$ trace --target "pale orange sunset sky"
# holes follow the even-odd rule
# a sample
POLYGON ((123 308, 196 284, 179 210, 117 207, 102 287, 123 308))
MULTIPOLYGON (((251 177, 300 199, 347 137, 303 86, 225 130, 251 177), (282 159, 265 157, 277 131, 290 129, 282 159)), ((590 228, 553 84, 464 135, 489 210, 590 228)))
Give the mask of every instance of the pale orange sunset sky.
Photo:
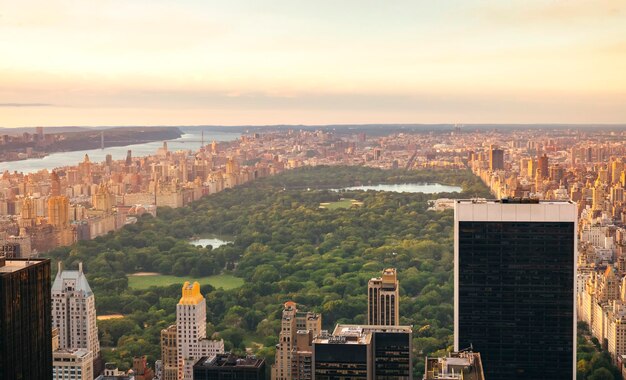
POLYGON ((139 0, 0 0, 0 126, 9 127, 44 125, 121 125, 395 123, 626 123, 626 0, 436 1, 396 0, 382 1, 354 0, 281 1, 139 0))

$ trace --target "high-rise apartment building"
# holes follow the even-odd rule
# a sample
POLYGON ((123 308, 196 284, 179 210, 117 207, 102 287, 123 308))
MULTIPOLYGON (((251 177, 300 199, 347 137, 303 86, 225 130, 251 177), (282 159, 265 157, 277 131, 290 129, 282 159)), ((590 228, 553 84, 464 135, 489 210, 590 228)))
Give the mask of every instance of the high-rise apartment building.
POLYGON ((161 353, 162 373, 161 380, 178 380, 178 356, 177 333, 177 328, 175 324, 168 327, 168 328, 161 330, 161 353))
POLYGON ((178 380, 193 380, 193 365, 202 357, 209 357, 218 354, 224 353, 224 344, 223 340, 209 340, 206 336, 206 301, 200 292, 200 286, 197 281, 192 284, 185 282, 182 288, 182 296, 177 305, 176 316, 177 336, 176 336, 178 359, 178 380))
POLYGON ((102 183, 97 189, 96 193, 92 196, 92 202, 94 209, 101 211, 108 212, 115 206, 115 195, 111 193, 109 188, 102 183))
POLYGON ((84 349, 90 351, 94 362, 93 370, 97 373, 101 370, 100 357, 100 349, 96 319, 95 298, 84 273, 82 263, 78 264, 78 270, 64 270, 60 261, 58 269, 52 288, 52 326, 59 330, 59 348, 67 350, 84 349))
POLYGON ((489 168, 491 171, 502 170, 504 169, 504 151, 501 149, 499 149, 492 145, 489 151, 489 168))
POLYGON ((548 177, 549 175, 549 162, 548 158, 546 154, 544 154, 538 158, 538 176, 539 174, 539 169, 542 180, 548 177))
POLYGON ((409 380, 413 379, 412 354, 412 331, 410 326, 342 325, 338 324, 331 335, 324 331, 313 340, 313 367, 314 379, 321 380, 360 379, 366 380, 370 379, 409 380))
POLYGON ((399 325, 399 285, 395 268, 388 268, 383 270, 382 277, 374 278, 370 279, 368 283, 368 325, 399 325))
POLYGON ((490 380, 519 379, 575 379, 576 357, 575 283, 576 279, 576 235, 577 213, 575 204, 568 201, 512 201, 504 199, 500 201, 455 201, 455 304, 454 345, 455 351, 471 347, 481 353, 485 377, 490 380))
POLYGON ((54 229, 54 237, 56 241, 56 245, 71 245, 75 240, 75 235, 74 231, 70 225, 69 218, 69 198, 66 196, 53 196, 49 198, 47 203, 48 207, 48 222, 54 229))
MULTIPOLYGON (((605 345, 614 362, 619 365, 622 360, 622 356, 626 355, 626 278, 616 272, 611 264, 603 271, 579 271, 578 281, 578 296, 577 313, 578 319, 587 323, 593 336, 605 345)), ((578 253, 583 262, 591 251, 582 250, 578 253)))
POLYGON ((527 163, 526 174, 530 179, 534 179, 538 170, 538 164, 536 160, 530 159, 529 159, 527 163))
POLYGON ((69 223, 69 199, 65 196, 53 196, 48 199, 48 222, 53 226, 59 228, 63 228, 68 227, 69 223))
POLYGON ((52 379, 52 342, 50 306, 50 261, 46 259, 36 259, 32 260, 20 259, 7 260, 0 255, 0 379, 22 379, 37 380, 52 379))
POLYGON ((594 183, 592 201, 592 210, 597 214, 604 210, 605 196, 604 188, 604 184, 601 180, 599 175, 594 183))
POLYGON ((291 375, 293 379, 309 380, 312 379, 312 343, 314 336, 310 330, 298 330, 296 334, 294 346, 291 357, 291 375))
POLYGON ((91 351, 83 348, 78 349, 65 349, 55 350, 53 353, 53 363, 52 380, 65 380, 69 379, 74 380, 94 380, 93 365, 93 360, 91 351))
POLYGON ((285 303, 281 321, 281 330, 279 334, 279 341, 276 347, 276 360, 271 370, 273 380, 295 380, 310 379, 311 374, 310 359, 312 355, 312 338, 320 332, 322 320, 321 315, 316 313, 299 311, 295 302, 290 301, 285 303))
POLYGON ((621 177, 621 173, 623 172, 624 168, 624 163, 621 159, 617 159, 611 162, 611 183, 615 184, 618 183, 621 177))

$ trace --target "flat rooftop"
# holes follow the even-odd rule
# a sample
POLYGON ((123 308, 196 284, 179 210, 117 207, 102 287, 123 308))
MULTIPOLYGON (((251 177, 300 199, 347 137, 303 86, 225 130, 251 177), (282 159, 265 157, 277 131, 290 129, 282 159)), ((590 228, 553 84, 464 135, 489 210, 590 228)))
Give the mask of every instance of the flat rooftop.
POLYGON ((357 325, 344 325, 341 327, 337 325, 332 335, 325 330, 320 334, 314 338, 313 343, 316 344, 323 344, 362 345, 370 344, 372 336, 372 334, 362 330, 362 327, 357 325))
POLYGON ((574 222, 578 220, 576 203, 569 201, 559 201, 555 200, 527 202, 520 201, 484 200, 468 200, 459 200, 455 201, 455 221, 498 222, 574 222))
POLYGON ((216 368, 259 368, 264 364, 264 360, 249 356, 247 357, 240 357, 230 354, 220 354, 210 357, 202 357, 193 367, 216 368))
POLYGON ((553 204, 557 205, 568 204, 575 204, 575 202, 568 200, 548 200, 528 198, 513 198, 491 199, 484 199, 456 199, 454 203, 469 204, 553 204))
POLYGON ((436 358, 428 357, 425 360, 425 374, 424 379, 429 380, 485 380, 483 371, 481 358, 479 353, 467 352, 452 352, 449 356, 436 358))
POLYGON ((77 358, 83 358, 83 359, 87 357, 91 358, 91 351, 88 350, 83 348, 78 348, 80 349, 61 349, 54 351, 53 352, 53 357, 61 356, 62 357, 69 356, 73 356, 77 358))
POLYGON ((46 261, 49 261, 49 259, 7 259, 4 261, 4 265, 0 265, 0 274, 5 273, 13 273, 23 269, 29 266, 39 264, 46 261))
POLYGON ((356 330, 360 333, 377 332, 400 333, 411 333, 412 331, 411 326, 400 326, 378 325, 361 325, 341 324, 337 324, 334 331, 333 330, 333 335, 344 335, 353 334, 356 330))

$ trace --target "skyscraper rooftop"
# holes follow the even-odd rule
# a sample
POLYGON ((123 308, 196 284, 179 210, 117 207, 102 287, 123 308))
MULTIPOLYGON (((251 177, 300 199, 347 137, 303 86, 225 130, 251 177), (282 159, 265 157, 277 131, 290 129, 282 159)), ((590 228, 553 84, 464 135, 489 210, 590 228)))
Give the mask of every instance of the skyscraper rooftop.
POLYGON ((83 291, 85 296, 91 296, 93 293, 83 272, 82 263, 79 263, 79 270, 63 270, 62 263, 59 261, 58 270, 52 288, 52 292, 72 291, 79 292, 83 291), (72 281, 72 285, 69 285, 68 281, 72 281), (67 287, 73 288, 71 290, 67 287))

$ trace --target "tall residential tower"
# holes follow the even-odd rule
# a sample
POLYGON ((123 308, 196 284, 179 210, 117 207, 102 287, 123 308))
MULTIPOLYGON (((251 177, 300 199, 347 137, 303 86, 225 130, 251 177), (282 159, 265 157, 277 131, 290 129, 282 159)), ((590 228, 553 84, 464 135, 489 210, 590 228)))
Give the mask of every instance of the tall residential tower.
POLYGON ((496 146, 492 145, 489 151, 489 168, 491 171, 502 170, 504 169, 504 152, 502 149, 498 149, 496 146))
POLYGON ((312 340, 321 330, 321 315, 316 313, 299 311, 296 306, 295 302, 290 301, 285 303, 281 321, 281 330, 279 336, 279 341, 276 347, 276 360, 271 369, 272 380, 300 380, 311 379, 312 340))
POLYGON ((82 263, 78 264, 78 270, 63 270, 62 263, 58 262, 58 270, 52 288, 52 326, 57 328, 59 332, 59 349, 66 350, 84 349, 91 352, 94 363, 93 367, 96 374, 100 371, 100 349, 96 319, 95 298, 84 274, 82 263))
POLYGON ((200 292, 200 286, 197 281, 192 284, 185 282, 182 288, 182 296, 176 308, 176 321, 177 331, 176 342, 178 349, 178 380, 193 380, 193 365, 202 357, 206 357, 218 354, 224 353, 224 340, 209 340, 206 336, 206 301, 200 292))
POLYGON ((368 283, 368 325, 399 325, 399 285, 395 268, 388 268, 383 270, 382 277, 372 278, 368 283))

